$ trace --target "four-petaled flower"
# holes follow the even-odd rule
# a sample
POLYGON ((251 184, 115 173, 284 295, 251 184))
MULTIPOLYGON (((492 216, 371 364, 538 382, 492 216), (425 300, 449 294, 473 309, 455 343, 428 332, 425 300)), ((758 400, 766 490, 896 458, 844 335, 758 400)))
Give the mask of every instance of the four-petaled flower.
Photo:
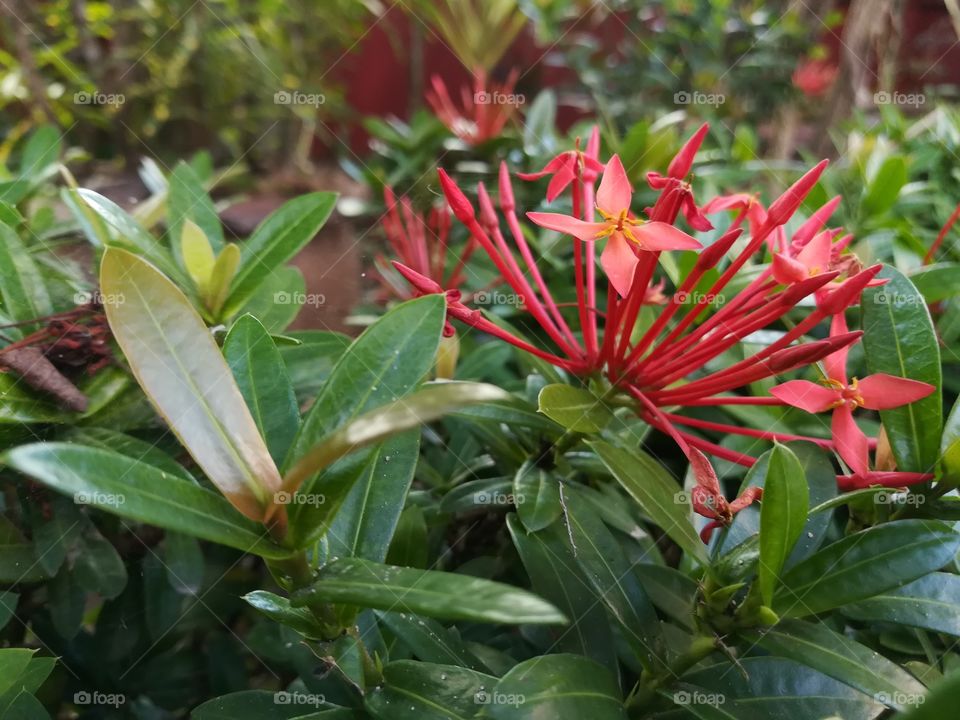
POLYGON ((580 150, 580 141, 578 137, 575 145, 575 149, 562 152, 549 161, 541 171, 532 173, 517 173, 522 180, 532 181, 540 179, 548 175, 552 176, 546 191, 546 200, 551 203, 578 177, 590 182, 595 180, 604 167, 597 159, 599 148, 599 130, 595 128, 587 145, 586 151, 580 150))
POLYGON ((671 224, 660 222, 648 222, 634 216, 630 209, 632 190, 620 158, 614 154, 605 167, 597 193, 597 210, 603 222, 589 222, 558 213, 531 212, 527 215, 533 222, 543 227, 571 235, 586 243, 607 237, 607 244, 601 256, 601 265, 617 292, 625 298, 629 293, 638 261, 637 251, 687 250, 700 249, 700 243, 671 224))

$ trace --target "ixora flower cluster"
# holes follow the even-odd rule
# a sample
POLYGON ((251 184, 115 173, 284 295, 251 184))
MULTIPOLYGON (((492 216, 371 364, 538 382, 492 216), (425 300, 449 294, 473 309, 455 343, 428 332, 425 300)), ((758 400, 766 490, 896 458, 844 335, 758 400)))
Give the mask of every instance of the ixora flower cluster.
POLYGON ((599 139, 595 130, 584 151, 577 147, 554 158, 540 173, 520 177, 531 181, 550 174, 548 203, 570 190, 573 214, 530 212, 527 217, 533 224, 572 236, 578 327, 571 327, 545 283, 523 231, 506 165, 500 167, 498 202, 500 214, 483 183, 477 187, 479 214, 458 185, 441 169, 440 181, 451 211, 494 262, 504 281, 524 300, 525 308, 554 345, 553 351, 538 347, 497 325, 466 304, 457 287, 443 284, 439 276, 396 262, 395 267, 419 293, 446 293, 448 317, 495 336, 578 377, 605 377, 617 391, 628 394, 641 418, 671 437, 688 458, 698 483, 691 495, 695 511, 711 519, 704 537, 760 496, 757 487, 728 503, 707 454, 749 467, 757 458, 704 439, 691 430, 740 435, 767 441, 805 440, 837 453, 845 469, 837 478, 841 491, 876 485, 899 487, 931 479, 931 475, 871 469, 870 456, 878 441, 867 437, 853 419, 856 408, 885 409, 916 401, 935 390, 929 384, 882 374, 849 380, 845 368, 848 351, 863 333, 847 329, 845 310, 859 303, 863 289, 886 282, 876 277, 881 266, 863 268, 846 248, 852 238, 825 227, 840 198, 827 202, 788 237, 785 227, 822 174, 826 160, 811 169, 766 209, 751 195, 721 196, 699 206, 687 178, 708 128, 704 124, 672 160, 665 175, 648 173, 648 184, 660 195, 641 215, 632 208, 632 189, 620 159, 615 155, 603 166, 598 159, 599 139), (725 424, 684 415, 683 408, 734 405, 794 406, 811 413, 832 412, 831 438, 817 438, 725 424), (675 282, 672 294, 663 292, 665 277, 657 277, 660 258, 665 251, 698 251, 689 271, 675 282), (782 329, 775 341, 725 367, 716 359, 766 327, 782 329), (707 215, 734 212, 728 227, 708 248, 675 224, 681 214, 694 232, 713 230, 707 215), (748 394, 749 384, 797 371, 820 376, 819 383, 797 378, 775 386, 767 397, 748 394), (656 303, 658 314, 645 329, 637 327, 642 306, 656 303), (763 251, 772 261, 739 276, 746 263, 763 251), (803 318, 796 322, 780 322, 803 301, 803 318), (823 339, 811 338, 811 330, 830 326, 823 339), (605 279, 596 270, 597 245, 603 245, 599 260, 605 279), (722 305, 712 301, 739 287, 722 305))

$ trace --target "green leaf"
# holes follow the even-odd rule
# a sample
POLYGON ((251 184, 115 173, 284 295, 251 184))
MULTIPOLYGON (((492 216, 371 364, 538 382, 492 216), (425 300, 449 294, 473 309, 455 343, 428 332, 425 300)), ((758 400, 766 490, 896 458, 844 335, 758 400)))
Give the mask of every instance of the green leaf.
POLYGON ((108 599, 118 597, 127 585, 127 573, 123 560, 113 545, 98 532, 91 524, 83 535, 82 543, 74 564, 74 578, 79 585, 89 592, 95 592, 108 599))
POLYGON ((284 487, 289 491, 294 491, 305 481, 346 454, 440 418, 460 407, 508 398, 509 394, 494 385, 475 383, 445 381, 435 383, 386 405, 367 412, 341 427, 305 452, 284 475, 284 487))
POLYGON ((274 341, 257 319, 249 315, 243 315, 233 324, 223 343, 223 353, 246 403, 274 461, 278 464, 282 462, 299 428, 300 418, 297 401, 279 350, 274 341))
MULTIPOLYGON (((211 272, 204 296, 205 304, 215 318, 220 318, 223 305, 228 296, 241 261, 241 252, 238 246, 232 243, 227 243, 218 255, 211 272)), ((231 314, 225 314, 227 318, 231 314)))
POLYGON ((337 195, 333 193, 318 192, 301 196, 289 201, 269 216, 242 245, 240 268, 234 279, 231 291, 223 307, 223 314, 228 317, 236 313, 254 293, 266 276, 291 258, 314 237, 329 217, 335 206, 337 195))
POLYGON ((2 630, 14 615, 16 610, 20 595, 11 591, 0 591, 0 630, 2 630))
POLYGON ((898 155, 893 155, 885 159, 867 187, 862 206, 865 216, 880 214, 890 210, 896 202, 902 188, 908 180, 908 175, 905 157, 898 155))
POLYGON ((648 669, 664 661, 662 639, 658 617, 642 585, 632 571, 632 563, 628 561, 621 546, 597 514, 577 496, 565 497, 566 518, 574 555, 584 574, 607 609, 620 625, 623 633, 638 658, 648 669))
POLYGON ((192 720, 356 720, 352 711, 340 708, 330 709, 325 703, 323 695, 297 690, 293 686, 287 691, 250 690, 233 693, 209 700, 194 709, 189 715, 192 720))
POLYGON ((401 660, 387 664, 384 670, 384 683, 365 697, 365 707, 377 720, 467 720, 474 717, 483 706, 484 693, 496 683, 496 678, 465 668, 452 665, 437 665, 430 663, 401 660))
POLYGON ((13 322, 33 320, 48 315, 52 312, 50 301, 46 286, 32 257, 13 230, 0 222, 0 298, 4 314, 13 322))
POLYGON ((163 543, 163 563, 170 586, 179 593, 185 595, 196 595, 202 588, 205 568, 203 553, 200 543, 194 538, 184 534, 173 532, 166 532, 163 543))
POLYGON ((596 441, 589 443, 613 475, 630 495, 640 504, 644 512, 675 542, 703 566, 709 563, 705 548, 690 520, 688 513, 688 503, 677 499, 682 495, 680 486, 659 463, 642 451, 629 451, 615 447, 603 441, 596 441))
POLYGON ((300 606, 314 601, 350 604, 366 608, 413 613, 443 619, 498 623, 558 624, 567 621, 554 606, 527 592, 501 583, 459 574, 420 570, 390 566, 354 558, 335 560, 317 572, 317 581, 309 588, 298 592, 293 596, 293 606, 300 606))
POLYGON ((683 676, 683 680, 701 687, 714 694, 720 693, 724 701, 718 706, 737 720, 799 720, 837 718, 845 720, 874 720, 884 708, 871 698, 847 685, 804 665, 782 658, 764 657, 742 659, 735 664, 723 663, 698 669, 683 676))
POLYGON ((950 413, 944 427, 940 448, 945 479, 953 485, 960 485, 960 399, 958 399, 950 413))
POLYGON ((322 637, 316 620, 308 609, 299 607, 292 607, 289 600, 268 591, 259 590, 248 593, 242 597, 245 601, 264 615, 272 620, 292 628, 304 636, 311 638, 318 638, 322 637))
POLYGON ((555 93, 550 90, 544 90, 537 95, 525 115, 523 138, 524 149, 527 154, 535 156, 541 155, 553 148, 555 135, 557 102, 555 93))
POLYGON ((782 616, 800 617, 815 614, 861 600, 906 583, 938 569, 950 562, 960 546, 960 536, 951 526, 937 521, 923 520, 901 520, 874 527, 848 536, 826 547, 799 563, 784 574, 774 598, 773 609, 782 616))
POLYGON ((952 672, 941 683, 934 686, 929 695, 924 697, 923 702, 916 705, 911 711, 900 716, 898 720, 942 720, 956 715, 957 700, 960 695, 960 673, 952 672))
POLYGON ((62 135, 60 129, 52 125, 41 125, 31 132, 22 150, 19 168, 19 172, 22 177, 29 178, 39 175, 50 165, 57 162, 62 151, 62 135))
POLYGON ((908 672, 873 650, 820 624, 787 619, 759 635, 756 642, 773 655, 794 660, 855 688, 893 708, 903 711, 910 704, 909 699, 923 696, 925 687, 908 672))
POLYGON ((758 581, 764 603, 770 606, 780 573, 804 527, 809 503, 809 493, 803 468, 795 455, 784 446, 778 444, 768 452, 767 468, 761 506, 758 581))
POLYGON ((380 562, 385 560, 410 488, 419 457, 420 435, 414 431, 402 434, 378 452, 373 466, 354 483, 334 518, 327 536, 331 554, 335 556, 353 556, 380 562))
MULTIPOLYGON (((224 244, 223 228, 216 210, 199 176, 188 164, 180 161, 169 176, 169 191, 167 205, 167 231, 171 242, 176 246, 184 234, 184 226, 191 223, 202 233, 213 253, 219 252, 224 244)), ((189 263, 185 262, 185 267, 189 268, 189 263)), ((181 258, 186 261, 185 253, 181 258)))
POLYGON ((26 670, 36 650, 15 648, 0 649, 0 696, 15 687, 18 681, 26 670))
POLYGON ((570 431, 584 433, 597 433, 603 430, 613 418, 613 414, 603 401, 587 390, 563 384, 550 384, 541 390, 538 399, 539 411, 570 431))
POLYGON ((210 242, 202 229, 189 219, 183 222, 181 226, 180 245, 180 252, 184 266, 187 272, 201 296, 206 296, 209 290, 210 282, 216 262, 216 256, 210 242))
POLYGON ((518 516, 528 531, 535 532, 544 529, 560 517, 563 511, 560 496, 560 481, 548 471, 537 466, 534 461, 527 461, 520 467, 515 476, 513 486, 513 494, 518 516))
POLYGON ((6 464, 57 491, 116 515, 183 533, 270 558, 285 558, 290 552, 271 543, 263 526, 250 521, 235 511, 223 497, 194 483, 166 473, 148 464, 115 452, 68 443, 45 442, 18 446, 2 456, 6 464))
POLYGON ((951 262, 945 262, 921 267, 911 272, 909 278, 928 304, 942 301, 960 294, 960 264, 951 262))
POLYGON ((890 279, 885 286, 865 289, 861 302, 864 352, 869 373, 884 373, 929 383, 936 388, 932 394, 915 403, 879 412, 900 471, 932 472, 938 460, 942 423, 941 362, 939 344, 931 317, 923 298, 910 281, 898 271, 888 266, 877 276, 890 279))
POLYGON ((424 618, 409 614, 392 612, 377 612, 376 616, 381 623, 407 646, 420 661, 431 663, 441 663, 452 664, 482 672, 487 670, 483 663, 467 648, 457 632, 448 629, 438 622, 430 618, 424 618))
POLYGON ((866 598, 857 603, 845 606, 842 611, 844 615, 857 620, 887 622, 916 627, 960 637, 960 614, 956 611, 960 604, 960 576, 951 573, 933 572, 911 583, 882 592, 866 598))
POLYGON ((127 251, 110 248, 104 254, 101 269, 101 288, 105 295, 117 298, 119 302, 106 304, 106 314, 114 337, 122 349, 134 375, 153 405, 207 476, 236 508, 253 520, 263 520, 281 483, 279 474, 226 362, 209 331, 185 295, 153 266, 127 251))
POLYGON ((533 718, 547 718, 554 720, 626 720, 627 716, 616 680, 607 669, 587 658, 568 654, 553 654, 532 658, 515 666, 495 685, 486 705, 486 715, 497 720, 529 720, 533 718))
POLYGON ((527 533, 514 514, 507 516, 507 526, 530 580, 533 591, 555 605, 572 622, 568 626, 544 629, 536 638, 537 645, 555 652, 569 652, 586 656, 613 670, 617 667, 616 649, 609 621, 601 599, 579 566, 564 527, 559 522, 537 533, 527 533))

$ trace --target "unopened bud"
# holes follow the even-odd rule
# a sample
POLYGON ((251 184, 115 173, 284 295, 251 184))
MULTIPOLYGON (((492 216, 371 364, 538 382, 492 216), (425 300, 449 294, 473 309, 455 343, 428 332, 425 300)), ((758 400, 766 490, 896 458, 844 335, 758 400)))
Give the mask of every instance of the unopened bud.
POLYGON ((690 171, 696 154, 709 129, 709 123, 704 123, 684 145, 670 163, 668 167, 667 173, 670 177, 677 178, 685 178, 690 171))
POLYGON ((770 205, 767 212, 767 223, 775 227, 785 224, 796 211, 812 189, 816 185, 830 161, 825 159, 807 172, 770 205))
POLYGON ((441 167, 438 171, 439 179, 445 196, 450 207, 454 214, 461 223, 468 225, 475 219, 475 213, 474 209, 466 196, 448 174, 441 167))

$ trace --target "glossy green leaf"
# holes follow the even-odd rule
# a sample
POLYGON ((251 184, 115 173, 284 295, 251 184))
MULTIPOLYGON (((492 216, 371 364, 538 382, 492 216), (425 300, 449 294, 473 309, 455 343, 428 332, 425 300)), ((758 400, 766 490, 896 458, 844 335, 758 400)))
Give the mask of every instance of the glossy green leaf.
POLYGON ((632 571, 632 563, 628 561, 619 543, 597 514, 576 495, 565 496, 566 519, 574 555, 584 574, 609 612, 621 626, 621 630, 637 656, 648 669, 665 661, 659 622, 656 612, 642 585, 632 571))
POLYGON ((239 311, 253 294, 266 276, 291 258, 314 237, 333 211, 337 197, 334 193, 318 192, 301 196, 289 201, 269 216, 242 245, 241 262, 230 292, 223 309, 224 315, 229 317, 239 311))
POLYGON ((229 294, 241 262, 241 250, 235 243, 227 243, 218 255, 211 272, 204 296, 205 304, 215 318, 220 318, 223 305, 229 294))
POLYGON ((773 608, 779 615, 798 617, 815 614, 850 603, 856 602, 919 578, 946 565, 960 548, 960 536, 950 525, 930 520, 902 520, 874 527, 848 536, 826 547, 799 563, 784 574, 774 598, 773 608))
POLYGON ((391 633, 399 638, 413 653, 421 661, 431 663, 453 664, 481 672, 487 671, 486 667, 466 646, 456 631, 448 629, 435 620, 398 612, 376 612, 377 618, 391 633))
POLYGON ((289 691, 250 690, 233 693, 209 700, 194 708, 190 714, 191 720, 354 720, 356 717, 350 709, 332 708, 326 704, 324 695, 296 689, 293 685, 289 691))
POLYGON ((637 563, 632 570, 642 585, 646 594, 659 610, 685 628, 693 629, 694 605, 698 588, 697 582, 675 569, 667 566, 644 563, 637 563))
POLYGON ((540 412, 570 431, 585 433, 599 433, 613 418, 613 414, 603 402, 588 390, 564 384, 554 384, 545 386, 540 392, 538 400, 540 412))
POLYGON ((658 462, 642 451, 629 451, 615 447, 603 441, 595 441, 590 444, 613 475, 630 495, 640 504, 644 512, 675 542, 701 564, 708 565, 708 557, 704 546, 690 520, 688 513, 689 503, 682 498, 681 487, 658 462))
POLYGON ((107 450, 68 443, 48 442, 19 446, 4 454, 3 459, 7 465, 62 493, 121 517, 158 526, 271 558, 281 558, 290 555, 288 551, 271 543, 263 526, 250 521, 234 510, 224 498, 216 493, 130 457, 107 450))
POLYGON ((627 716, 616 680, 607 669, 587 658, 568 654, 552 654, 533 658, 517 665, 501 678, 494 687, 486 707, 486 715, 497 720, 528 720, 532 718, 549 718, 553 720, 626 720, 627 716))
POLYGON ((956 715, 957 702, 960 697, 960 673, 953 672, 944 679, 942 683, 934 686, 929 695, 924 697, 923 702, 912 708, 909 712, 899 716, 897 720, 942 720, 956 715))
POLYGON ((527 530, 535 532, 545 528, 559 518, 563 511, 560 496, 560 481, 547 470, 537 466, 534 461, 527 461, 518 470, 513 481, 513 495, 517 513, 527 530))
POLYGON ((784 446, 778 444, 769 452, 761 506, 758 581, 764 603, 770 606, 779 575, 803 530, 807 517, 809 494, 804 470, 796 456, 784 446))
POLYGON ((188 219, 181 224, 181 232, 179 244, 182 261, 187 273, 202 296, 207 294, 216 261, 214 250, 209 240, 201 228, 192 221, 188 219))
POLYGON ((942 301, 960 294, 960 264, 951 262, 945 262, 921 267, 910 273, 909 278, 928 304, 942 301))
POLYGON ((126 587, 128 578, 123 559, 113 545, 98 532, 91 524, 83 534, 81 545, 73 566, 74 578, 79 585, 89 592, 95 592, 108 599, 117 598, 126 587))
POLYGON ((273 339, 257 319, 249 315, 243 315, 233 324, 223 343, 223 353, 246 403, 274 461, 278 464, 283 461, 298 430, 300 419, 298 404, 279 350, 273 339))
POLYGON ((838 718, 845 720, 872 720, 882 712, 883 706, 867 695, 818 671, 787 659, 771 657, 741 659, 736 665, 727 662, 698 669, 683 676, 685 680, 723 698, 720 707, 738 720, 800 720, 838 718))
POLYGON ((330 552, 335 556, 354 556, 378 562, 385 560, 411 485, 419 458, 420 436, 418 432, 406 432, 396 437, 389 445, 381 448, 368 472, 364 472, 351 488, 335 516, 327 536, 330 552))
POLYGON ((315 638, 322 637, 316 620, 308 609, 300 607, 292 607, 288 599, 267 591, 259 590, 245 594, 243 598, 246 602, 270 619, 292 628, 306 637, 315 638))
POLYGON ((895 709, 904 710, 911 704, 910 699, 924 696, 925 687, 909 673, 877 652, 820 624, 787 619, 757 637, 757 643, 773 655, 794 660, 853 687, 895 709))
POLYGON ((37 266, 32 257, 14 231, 5 224, 0 223, 0 298, 4 314, 12 321, 26 321, 46 316, 52 312, 48 293, 37 266))
POLYGON ((0 696, 14 687, 29 665, 36 650, 16 648, 5 648, 0 650, 0 696))
POLYGON ((189 595, 196 595, 202 588, 205 570, 203 551, 201 545, 195 538, 181 533, 167 532, 164 537, 162 555, 163 563, 170 586, 180 594, 189 595))
POLYGON ((960 399, 958 399, 950 413, 944 427, 940 448, 945 479, 953 485, 960 485, 960 399))
POLYGON ((934 572, 911 583, 876 594, 843 608, 844 615, 858 620, 887 622, 916 627, 960 637, 960 614, 957 610, 960 605, 960 576, 951 573, 934 572))
POLYGON ((884 286, 865 289, 861 300, 863 343, 869 373, 885 373, 928 383, 937 388, 931 395, 915 403, 879 412, 900 471, 932 472, 938 460, 942 423, 941 364, 939 344, 930 314, 924 299, 910 281, 895 268, 885 267, 878 277, 890 279, 884 286))
POLYGON ((30 177, 38 175, 50 165, 58 162, 62 149, 62 142, 63 134, 59 128, 53 125, 45 124, 37 127, 31 132, 22 149, 19 168, 21 176, 30 177))
POLYGON ((465 575, 390 566, 354 558, 335 560, 320 570, 313 586, 294 595, 293 604, 297 606, 316 601, 342 603, 382 610, 415 613, 443 619, 498 623, 556 624, 566 622, 564 616, 550 604, 530 593, 504 584, 465 575))
POLYGON ((171 475, 175 475, 196 484, 195 479, 186 468, 154 444, 126 434, 105 427, 81 427, 70 432, 69 439, 79 444, 103 449, 129 456, 140 462, 149 464, 171 475))
POLYGON ((467 720, 475 717, 483 707, 486 695, 496 682, 496 678, 465 668, 452 665, 437 665, 430 663, 401 660, 387 664, 384 670, 384 682, 365 698, 365 707, 376 720, 467 720))
POLYGON ((893 155, 886 158, 866 188, 866 193, 863 199, 863 209, 867 215, 883 213, 891 209, 908 179, 907 167, 905 157, 898 155, 893 155))
POLYGON ((507 516, 507 527, 530 581, 533 591, 556 606, 571 621, 568 626, 544 629, 534 637, 539 647, 556 652, 567 652, 587 656, 613 671, 617 666, 616 648, 610 622, 601 599, 575 559, 565 527, 559 522, 539 532, 528 534, 514 514, 507 516))
MULTIPOLYGON (((184 233, 183 229, 189 222, 201 231, 211 247, 213 253, 219 252, 224 242, 223 228, 215 207, 204 186, 203 182, 191 166, 180 161, 169 176, 169 188, 167 202, 167 230, 171 242, 175 244, 179 242, 184 233)), ((189 268, 189 262, 184 265, 189 268)), ((185 254, 182 258, 186 260, 185 254)))
POLYGON ((104 294, 119 299, 106 305, 106 313, 112 331, 139 383, 156 409, 207 476, 238 509, 252 519, 261 521, 280 486, 279 474, 226 362, 207 328, 184 294, 153 266, 127 251, 111 248, 104 253, 101 269, 101 287, 104 294))

